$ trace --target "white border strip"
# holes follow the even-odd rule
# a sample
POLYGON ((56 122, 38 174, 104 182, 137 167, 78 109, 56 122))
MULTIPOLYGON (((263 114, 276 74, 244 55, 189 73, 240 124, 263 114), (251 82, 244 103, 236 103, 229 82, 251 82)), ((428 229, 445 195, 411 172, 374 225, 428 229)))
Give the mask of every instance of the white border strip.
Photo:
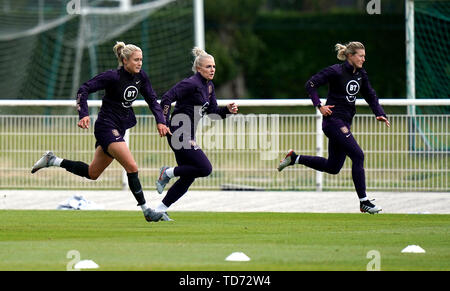
MULTIPOLYGON (((219 107, 233 102, 240 106, 266 106, 270 107, 295 106, 312 106, 312 101, 309 99, 221 99, 217 100, 219 107)), ((54 107, 59 106, 65 106, 67 107, 76 106, 76 100, 21 100, 5 99, 0 101, 0 106, 50 106, 54 107)), ((428 106, 450 106, 450 99, 379 99, 379 103, 382 105, 395 106, 405 106, 409 105, 428 106)), ((132 107, 146 107, 149 105, 143 100, 135 100, 132 107)), ((102 100, 88 100, 88 105, 94 107, 100 107, 102 103, 102 100)), ((367 105, 366 101, 362 99, 357 99, 356 105, 367 105)), ((321 99, 323 104, 325 103, 326 99, 321 99)))

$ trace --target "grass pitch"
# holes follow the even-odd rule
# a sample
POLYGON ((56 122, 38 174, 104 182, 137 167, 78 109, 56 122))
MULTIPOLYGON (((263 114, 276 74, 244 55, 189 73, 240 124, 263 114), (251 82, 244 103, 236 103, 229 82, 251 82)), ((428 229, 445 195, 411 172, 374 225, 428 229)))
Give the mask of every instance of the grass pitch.
POLYGON ((450 270, 450 215, 444 215, 357 214, 261 213, 171 212, 172 222, 146 223, 140 211, 116 211, 0 210, 0 270, 66 270, 68 266, 73 265, 73 257, 68 256, 69 251, 74 250, 79 253, 81 260, 93 260, 100 266, 99 270, 149 270, 194 271, 264 271, 319 270, 356 270, 365 271, 372 258, 367 254, 371 251, 377 251, 380 256, 379 266, 381 270, 450 270), (252 259, 247 262, 229 262, 224 259, 233 252, 243 252, 252 259), (419 245, 426 250, 426 254, 411 254, 401 253, 402 249, 411 244, 419 245))

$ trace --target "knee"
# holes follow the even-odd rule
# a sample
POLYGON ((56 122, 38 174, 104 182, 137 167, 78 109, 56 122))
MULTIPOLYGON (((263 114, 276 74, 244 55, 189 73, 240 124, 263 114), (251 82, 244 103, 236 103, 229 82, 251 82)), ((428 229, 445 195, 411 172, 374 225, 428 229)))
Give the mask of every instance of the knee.
POLYGON ((365 157, 364 153, 361 151, 360 156, 360 160, 363 161, 364 161, 365 157))
POLYGON ((136 162, 133 162, 135 161, 129 163, 124 167, 127 173, 133 173, 138 172, 138 168, 136 162))
POLYGON ((328 169, 327 173, 331 174, 336 175, 340 172, 341 168, 339 167, 332 167, 328 169))
POLYGON ((91 180, 96 180, 100 177, 101 173, 101 172, 96 171, 92 171, 89 167, 89 177, 87 177, 91 180))
POLYGON ((362 151, 358 151, 354 153, 355 154, 351 156, 351 161, 352 159, 353 164, 359 164, 363 165, 364 163, 364 161, 365 157, 363 152, 362 151))
POLYGON ((212 166, 209 162, 209 164, 204 165, 198 169, 199 173, 198 171, 199 177, 205 177, 209 176, 212 172, 212 166))

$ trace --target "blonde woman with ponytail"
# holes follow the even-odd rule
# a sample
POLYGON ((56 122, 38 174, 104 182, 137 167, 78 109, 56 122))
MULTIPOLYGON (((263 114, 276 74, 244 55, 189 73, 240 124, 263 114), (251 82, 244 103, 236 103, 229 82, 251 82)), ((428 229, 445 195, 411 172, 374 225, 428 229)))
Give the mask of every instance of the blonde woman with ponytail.
POLYGON ((364 45, 360 42, 354 41, 345 44, 335 43, 335 49, 337 53, 337 57, 342 63, 332 65, 315 74, 306 82, 305 87, 313 104, 323 116, 322 130, 328 138, 328 158, 314 156, 298 155, 291 149, 278 165, 278 171, 295 164, 301 164, 313 169, 331 174, 338 174, 343 166, 347 155, 352 161, 352 177, 360 204, 360 211, 374 214, 381 211, 381 207, 376 206, 367 198, 364 167, 364 154, 351 132, 351 124, 356 111, 355 102, 359 92, 369 105, 378 121, 384 122, 386 126, 390 128, 390 124, 383 109, 380 105, 375 91, 370 84, 367 73, 363 68, 366 54, 364 45), (328 84, 329 88, 326 104, 322 104, 316 88, 328 84))
POLYGON ((59 158, 49 151, 33 166, 32 173, 46 167, 59 166, 76 175, 92 180, 96 180, 112 162, 115 158, 127 172, 129 188, 142 210, 145 218, 148 222, 161 220, 162 215, 147 206, 138 175, 138 167, 124 139, 125 131, 137 124, 132 105, 140 93, 143 96, 155 118, 160 136, 164 136, 170 133, 160 106, 147 74, 142 69, 143 51, 135 45, 118 42, 113 46, 113 51, 118 61, 118 69, 106 71, 98 75, 81 85, 77 94, 77 106, 79 117, 78 127, 87 130, 90 126, 90 120, 87 101, 88 95, 101 90, 105 90, 105 94, 102 99, 102 104, 94 128, 94 133, 96 140, 94 158, 89 165, 80 161, 73 161, 59 158))
POLYGON ((212 166, 208 158, 196 142, 195 134, 195 130, 200 119, 205 115, 215 119, 224 118, 231 114, 236 114, 238 110, 236 103, 231 103, 223 107, 218 106, 215 94, 214 85, 212 81, 215 75, 216 69, 214 57, 198 47, 194 47, 192 51, 194 59, 192 69, 194 75, 179 82, 162 96, 161 103, 167 123, 173 135, 167 136, 169 145, 173 151, 178 165, 175 167, 163 166, 160 170, 160 175, 156 183, 157 192, 161 194, 169 180, 178 176, 179 178, 168 191, 161 203, 155 210, 164 214, 162 220, 171 220, 167 213, 167 209, 187 192, 190 186, 196 178, 205 177, 211 174, 212 170, 212 166), (171 105, 174 101, 177 104, 171 114, 171 105))

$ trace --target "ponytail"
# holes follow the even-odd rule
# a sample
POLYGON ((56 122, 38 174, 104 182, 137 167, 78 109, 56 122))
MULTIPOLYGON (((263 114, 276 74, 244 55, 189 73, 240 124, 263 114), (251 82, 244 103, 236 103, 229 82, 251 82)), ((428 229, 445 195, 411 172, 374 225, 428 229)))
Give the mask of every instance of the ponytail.
POLYGON ((195 58, 193 63, 192 70, 195 73, 197 73, 197 67, 200 67, 201 65, 201 61, 205 58, 210 58, 214 59, 214 57, 206 52, 206 51, 198 47, 194 47, 192 50, 192 53, 194 57, 195 58))
POLYGON ((115 55, 118 60, 119 67, 124 65, 123 64, 123 59, 129 59, 133 52, 138 51, 142 51, 140 48, 132 44, 126 44, 123 42, 119 41, 114 45, 113 50, 115 55))
POLYGON ((356 50, 361 49, 365 49, 364 45, 360 42, 353 41, 343 45, 339 43, 335 44, 335 51, 337 51, 337 58, 342 61, 346 60, 348 55, 352 55, 356 53, 356 50))

